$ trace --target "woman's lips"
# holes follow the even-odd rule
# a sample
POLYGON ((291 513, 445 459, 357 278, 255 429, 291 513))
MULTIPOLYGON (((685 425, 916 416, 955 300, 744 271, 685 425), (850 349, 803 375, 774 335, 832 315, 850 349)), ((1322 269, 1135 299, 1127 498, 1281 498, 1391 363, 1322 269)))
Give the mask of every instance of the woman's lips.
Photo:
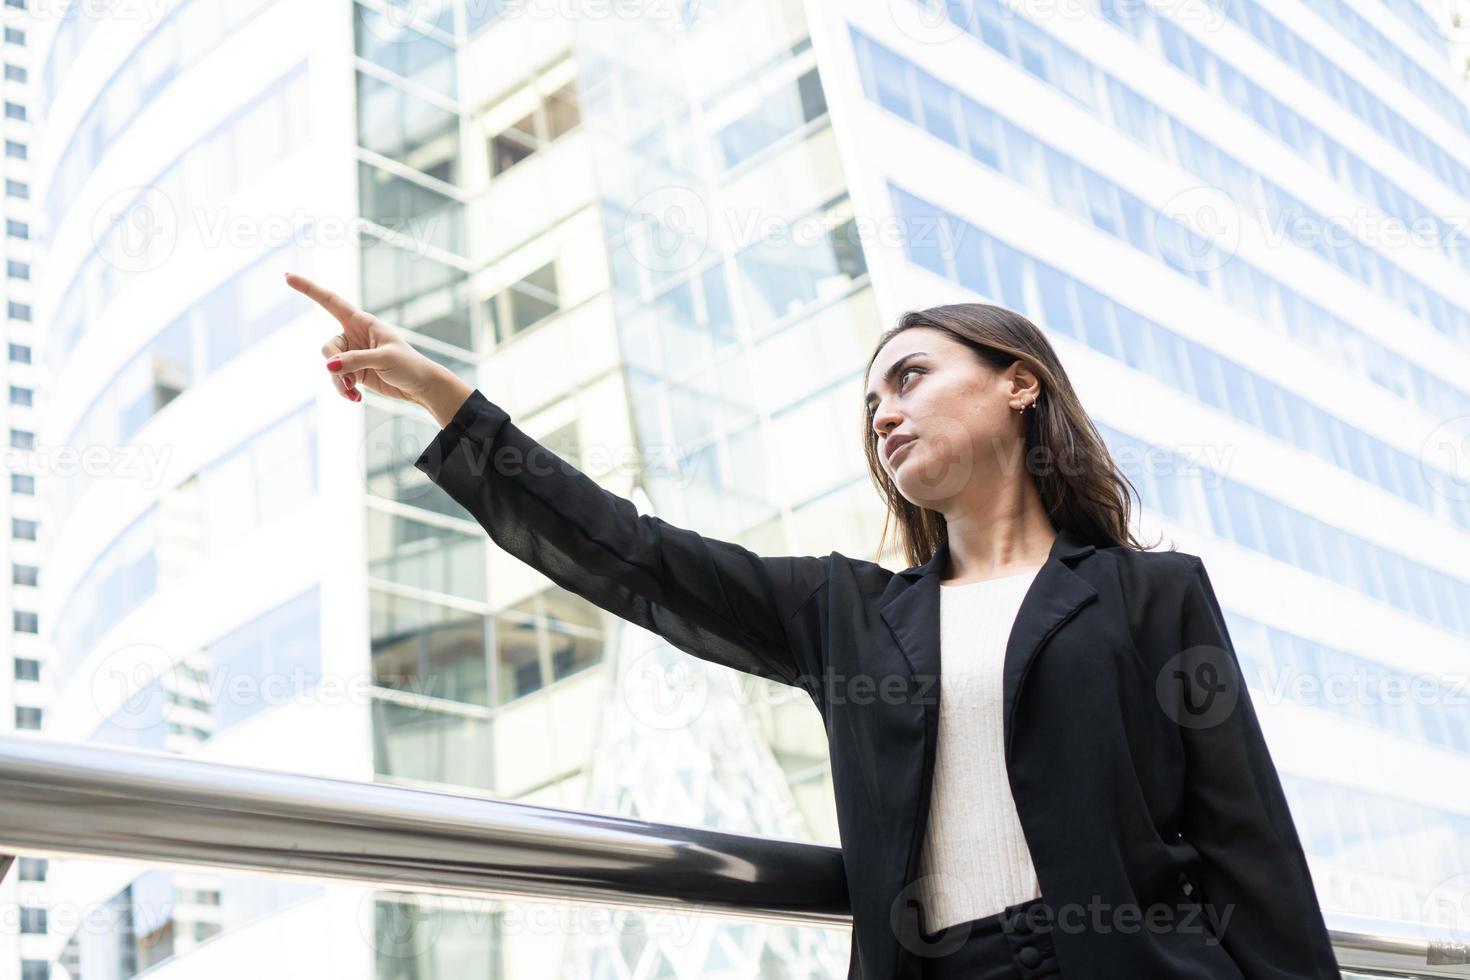
POLYGON ((910 448, 918 441, 916 437, 905 442, 895 449, 889 458, 890 466, 896 468, 901 460, 907 453, 910 448))

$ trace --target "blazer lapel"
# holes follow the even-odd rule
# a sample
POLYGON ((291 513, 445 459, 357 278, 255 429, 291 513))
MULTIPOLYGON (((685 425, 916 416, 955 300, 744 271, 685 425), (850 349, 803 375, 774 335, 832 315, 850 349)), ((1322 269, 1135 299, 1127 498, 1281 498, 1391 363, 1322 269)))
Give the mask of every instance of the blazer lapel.
MULTIPOLYGON (((1020 606, 1005 650, 1003 672, 1003 726, 1006 764, 1010 765, 1014 710, 1023 681, 1033 660, 1046 639, 1086 602, 1098 595, 1094 587, 1074 571, 1069 564, 1096 549, 1065 529, 1057 533, 1045 564, 1038 570, 1020 606)), ((895 576, 908 582, 880 605, 880 614, 891 630, 915 677, 933 677, 932 695, 924 700, 925 750, 913 845, 910 854, 910 872, 916 857, 928 809, 938 724, 940 659, 940 579, 947 562, 949 547, 945 540, 927 563, 900 572, 895 576)))

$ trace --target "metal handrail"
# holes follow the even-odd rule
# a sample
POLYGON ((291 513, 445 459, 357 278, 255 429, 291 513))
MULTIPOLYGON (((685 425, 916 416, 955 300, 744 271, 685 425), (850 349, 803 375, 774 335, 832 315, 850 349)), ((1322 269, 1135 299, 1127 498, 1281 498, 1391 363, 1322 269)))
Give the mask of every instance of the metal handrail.
MULTIPOLYGON (((166 753, 11 735, 0 737, 0 855, 20 853, 83 858, 111 858, 351 880, 393 890, 571 900, 597 904, 773 919, 798 926, 849 927, 850 918, 841 850, 826 845, 758 837, 379 784, 221 764, 166 753)), ((1342 969, 1384 976, 1470 978, 1470 947, 1432 940, 1419 924, 1329 913, 1326 917, 1342 969)))

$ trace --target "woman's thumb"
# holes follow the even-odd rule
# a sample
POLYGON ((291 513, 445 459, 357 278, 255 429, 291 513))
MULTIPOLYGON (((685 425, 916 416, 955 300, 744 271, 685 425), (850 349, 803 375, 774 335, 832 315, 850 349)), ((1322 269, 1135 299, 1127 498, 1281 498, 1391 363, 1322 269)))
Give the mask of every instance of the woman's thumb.
POLYGON ((327 369, 334 374, 387 367, 390 361, 390 352, 383 348, 343 351, 327 361, 327 369))

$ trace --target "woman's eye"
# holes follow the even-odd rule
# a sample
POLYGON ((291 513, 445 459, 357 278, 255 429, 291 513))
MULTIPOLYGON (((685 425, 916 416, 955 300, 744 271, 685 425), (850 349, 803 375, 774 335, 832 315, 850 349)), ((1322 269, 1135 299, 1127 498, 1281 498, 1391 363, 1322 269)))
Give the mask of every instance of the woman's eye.
POLYGON ((906 377, 911 373, 915 373, 919 370, 911 367, 905 369, 900 375, 900 389, 904 386, 906 377))

